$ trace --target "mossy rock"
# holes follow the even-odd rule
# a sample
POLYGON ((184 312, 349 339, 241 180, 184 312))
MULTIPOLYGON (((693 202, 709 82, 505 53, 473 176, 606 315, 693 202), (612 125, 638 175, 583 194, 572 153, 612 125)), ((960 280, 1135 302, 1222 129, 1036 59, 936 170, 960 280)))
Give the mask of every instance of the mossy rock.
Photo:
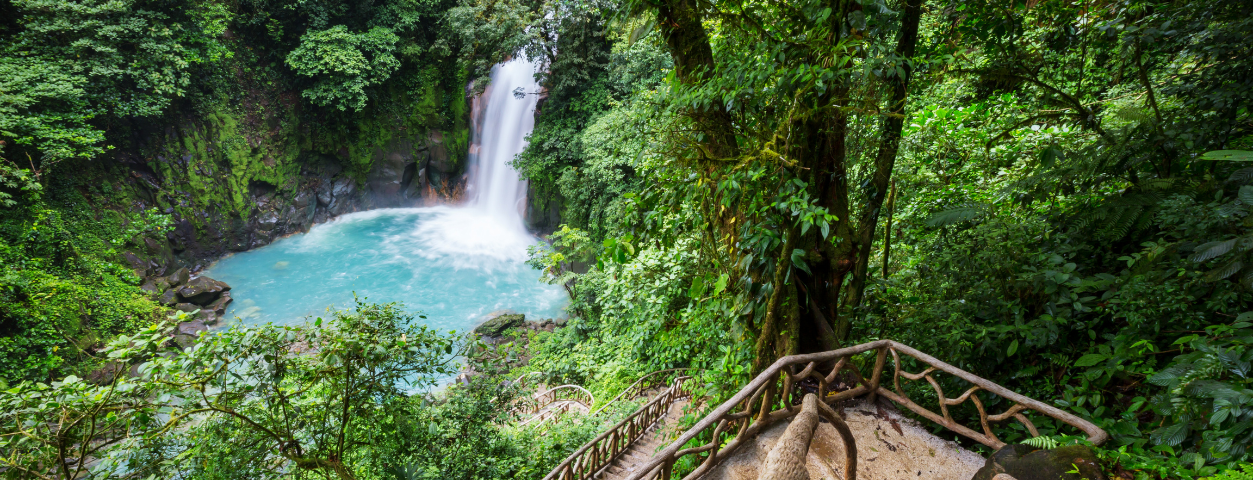
POLYGON ((1067 446, 1044 450, 1022 444, 1014 444, 1003 447, 988 458, 984 466, 973 476, 971 480, 991 480, 999 474, 1004 473, 1018 480, 1106 480, 1095 453, 1088 447, 1079 445, 1067 446), (1075 471, 1079 473, 1067 473, 1075 471))
POLYGON ((515 328, 525 324, 525 318, 524 314, 503 314, 488 320, 474 329, 475 333, 483 336, 496 337, 501 336, 507 330, 511 328, 515 328))

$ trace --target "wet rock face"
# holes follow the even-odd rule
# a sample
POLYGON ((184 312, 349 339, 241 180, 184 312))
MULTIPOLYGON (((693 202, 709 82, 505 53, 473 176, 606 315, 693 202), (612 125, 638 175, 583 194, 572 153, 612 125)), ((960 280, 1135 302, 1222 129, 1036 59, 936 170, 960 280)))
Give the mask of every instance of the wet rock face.
POLYGON ((1004 446, 990 456, 984 466, 973 476, 971 480, 994 480, 1008 476, 1018 480, 1106 480, 1098 459, 1090 448, 1078 445, 1059 447, 1048 451, 1021 444, 1004 446))
POLYGON ((524 221, 528 228, 542 234, 547 234, 557 230, 561 222, 560 213, 561 199, 559 193, 548 196, 542 195, 532 189, 528 189, 527 194, 524 221))
MULTIPOLYGON (((224 254, 257 248, 340 215, 374 208, 419 206, 447 200, 465 189, 464 163, 456 135, 435 131, 399 129, 368 153, 370 164, 368 171, 353 170, 364 159, 350 159, 347 146, 330 150, 337 153, 301 151, 296 159, 268 166, 277 170, 262 173, 232 171, 236 165, 202 158, 190 162, 191 155, 205 156, 206 152, 144 157, 119 150, 117 163, 127 170, 120 180, 136 200, 134 206, 145 209, 155 206, 173 216, 174 228, 163 236, 137 239, 137 249, 118 258, 142 278, 163 275, 185 266, 195 272, 224 254), (242 185, 237 181, 240 175, 250 179, 242 185)), ((213 133, 191 127, 182 127, 188 132, 213 133)), ((204 145, 207 152, 217 145, 211 139, 204 145)))

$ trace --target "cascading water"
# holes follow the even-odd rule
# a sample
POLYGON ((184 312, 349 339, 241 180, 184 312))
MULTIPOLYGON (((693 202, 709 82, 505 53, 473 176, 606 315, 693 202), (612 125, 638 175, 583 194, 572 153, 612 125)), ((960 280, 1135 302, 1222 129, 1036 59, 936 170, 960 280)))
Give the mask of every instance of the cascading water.
POLYGON ((522 218, 526 187, 508 162, 524 148, 533 124, 536 95, 515 96, 513 92, 520 87, 525 94, 539 90, 533 79, 534 66, 522 58, 494 67, 491 86, 476 102, 467 205, 461 207, 395 208, 349 214, 312 228, 309 233, 280 240, 266 247, 226 257, 213 265, 205 274, 232 284, 234 301, 226 318, 239 317, 244 323, 295 323, 307 316, 322 314, 328 306, 351 307, 353 293, 375 302, 399 301, 426 314, 425 323, 438 328, 467 330, 486 314, 504 308, 542 318, 560 317, 566 301, 563 289, 538 282, 539 272, 526 265, 526 247, 538 241, 525 230, 522 218))
POLYGON ((517 171, 507 164, 526 147, 526 137, 533 129, 537 99, 534 93, 540 90, 534 79, 535 66, 523 57, 497 66, 492 70, 490 90, 485 92, 486 109, 474 111, 483 117, 474 119, 476 126, 472 142, 477 148, 472 149, 471 159, 476 165, 469 192, 473 197, 471 204, 506 223, 522 228, 522 216, 527 186, 525 181, 520 180, 517 171))

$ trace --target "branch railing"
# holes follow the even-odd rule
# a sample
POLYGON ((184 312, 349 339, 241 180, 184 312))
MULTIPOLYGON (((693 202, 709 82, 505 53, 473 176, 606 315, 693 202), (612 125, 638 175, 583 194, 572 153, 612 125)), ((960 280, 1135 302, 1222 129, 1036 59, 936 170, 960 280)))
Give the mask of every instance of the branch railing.
MULTIPOLYGON (((955 432, 994 448, 1005 446, 992 430, 992 425, 1012 419, 1022 423, 1031 436, 1039 436, 1038 429, 1023 412, 1033 411, 1073 427, 1085 433, 1091 442, 1098 445, 1109 439, 1108 434, 1090 422, 1039 401, 1024 396, 902 344, 889 340, 881 340, 836 350, 780 358, 729 399, 659 452, 632 474, 627 480, 670 480, 677 463, 692 458, 686 466, 695 468, 683 478, 689 480, 699 478, 734 453, 737 448, 774 423, 799 414, 801 400, 806 393, 813 393, 827 405, 865 395, 873 402, 880 395, 955 432), (934 390, 940 410, 938 414, 913 402, 901 387, 901 378, 910 381, 926 381, 934 390), (980 432, 955 421, 949 408, 971 401, 978 413, 980 432), (934 375, 940 371, 973 385, 956 398, 947 398, 934 375), (989 415, 979 397, 980 391, 996 395, 1014 403, 1002 413, 989 415), (852 361, 853 356, 875 352, 874 364, 868 379, 852 361), (917 374, 904 371, 900 358, 903 353, 928 367, 917 374), (892 390, 881 384, 888 355, 893 359, 892 390), (837 381, 851 381, 850 388, 838 392, 834 387, 837 381)), ((548 477, 556 480, 579 480, 589 478, 595 471, 578 470, 583 475, 548 477)), ((615 431, 616 427, 597 439, 615 431)))
POLYGON ((594 403, 594 397, 589 391, 577 385, 566 384, 551 388, 532 396, 522 398, 514 405, 514 413, 521 415, 534 415, 550 405, 560 402, 581 404, 584 408, 589 410, 594 403))
POLYGON ((610 405, 621 399, 631 399, 642 395, 649 390, 659 387, 668 385, 672 382, 669 374, 674 374, 689 370, 688 368, 674 368, 655 371, 641 377, 617 395, 591 413, 593 415, 602 411, 610 405))
POLYGON ((689 376, 679 376, 670 383, 670 387, 659 394, 635 412, 577 450, 547 475, 543 480, 570 480, 591 478, 596 474, 607 467, 626 451, 628 447, 665 416, 676 400, 690 397, 691 393, 688 387, 689 376))

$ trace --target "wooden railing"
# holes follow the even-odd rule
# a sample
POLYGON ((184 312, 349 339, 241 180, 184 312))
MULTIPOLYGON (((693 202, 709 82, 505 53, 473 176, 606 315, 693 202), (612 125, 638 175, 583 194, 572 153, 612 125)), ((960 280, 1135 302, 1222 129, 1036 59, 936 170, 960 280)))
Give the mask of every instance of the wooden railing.
MULTIPOLYGON (((768 426, 798 414, 802 397, 807 393, 815 393, 826 405, 866 395, 872 401, 880 395, 957 433, 994 448, 1005 445, 993 432, 992 425, 1013 419, 1023 424, 1032 436, 1038 436, 1038 430, 1023 412, 1033 411, 1071 426, 1085 433, 1093 444, 1100 444, 1109 439, 1108 434, 1090 422, 1051 406, 1019 394, 904 345, 890 340, 880 340, 851 347, 820 353, 790 356, 779 359, 733 396, 659 452, 646 464, 637 469, 627 480, 670 480, 677 462, 692 456, 695 469, 682 478, 689 480, 699 478, 768 426), (901 387, 901 378, 910 381, 926 380, 935 391, 941 413, 937 414, 913 402, 901 387), (981 432, 954 421, 949 408, 970 400, 978 412, 981 432), (945 396, 934 376, 940 371, 973 385, 959 396, 951 399, 945 396), (987 414, 978 392, 985 392, 999 396, 1013 403, 1006 411, 993 415, 987 414), (875 351, 874 365, 867 379, 851 361, 851 357, 875 351), (921 372, 911 373, 902 370, 900 354, 909 356, 928 367, 921 372), (893 358, 892 390, 880 385, 888 354, 893 358), (842 379, 851 379, 848 390, 835 391, 834 384, 842 379), (699 444, 684 448, 695 440, 699 444)), ((561 477, 548 476, 556 480, 587 479, 596 471, 583 469, 561 477)), ((616 427, 597 439, 617 431, 616 427)))
POLYGON ((629 416, 577 450, 547 475, 544 480, 569 480, 590 478, 608 466, 626 451, 626 449, 652 426, 665 416, 675 400, 691 397, 687 384, 691 377, 681 376, 674 379, 669 387, 629 416))
POLYGON ((686 368, 675 368, 663 370, 655 371, 641 377, 617 395, 602 405, 592 412, 593 415, 600 412, 620 399, 631 399, 642 395, 646 392, 652 389, 668 385, 671 383, 670 375, 689 370, 686 368))
POLYGON ((526 424, 535 421, 541 421, 553 416, 546 414, 559 409, 561 413, 571 408, 574 404, 578 404, 585 410, 589 410, 594 403, 594 396, 584 388, 576 385, 560 385, 534 395, 520 398, 515 403, 513 409, 516 416, 533 416, 522 423, 526 424), (545 408, 549 408, 542 417, 537 420, 536 414, 541 413, 545 408))

